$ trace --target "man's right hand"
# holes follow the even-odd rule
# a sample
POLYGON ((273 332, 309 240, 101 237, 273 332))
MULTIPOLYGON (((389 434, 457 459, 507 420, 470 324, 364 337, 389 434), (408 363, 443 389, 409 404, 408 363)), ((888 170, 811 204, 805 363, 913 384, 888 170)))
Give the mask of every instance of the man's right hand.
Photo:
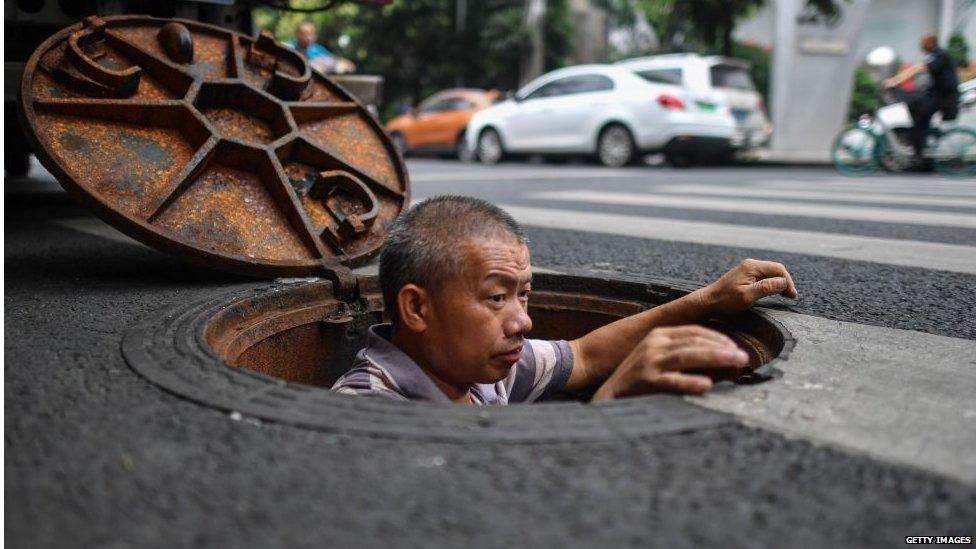
POLYGON ((655 392, 681 393, 699 395, 708 391, 712 386, 712 380, 706 375, 686 373, 690 370, 741 368, 748 366, 748 355, 726 336, 716 331, 699 326, 690 325, 654 329, 642 340, 595 393, 592 400, 603 400, 655 392))

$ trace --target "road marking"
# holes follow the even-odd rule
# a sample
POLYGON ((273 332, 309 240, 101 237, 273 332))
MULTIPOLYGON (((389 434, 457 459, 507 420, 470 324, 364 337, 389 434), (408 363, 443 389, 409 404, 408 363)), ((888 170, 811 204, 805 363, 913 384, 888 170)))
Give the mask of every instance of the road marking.
POLYGON ((836 205, 817 205, 783 201, 673 196, 660 194, 641 193, 604 192, 581 190, 568 190, 531 193, 525 196, 537 199, 621 205, 629 205, 746 213, 756 215, 777 215, 862 221, 968 228, 976 228, 976 215, 915 210, 836 205))
POLYGON ((573 170, 564 172, 560 171, 541 172, 531 171, 495 171, 480 173, 474 173, 466 172, 462 173, 430 174, 411 176, 411 183, 451 182, 458 181, 495 181, 516 180, 523 181, 536 180, 585 179, 616 178, 635 178, 652 176, 651 173, 634 170, 626 171, 594 170, 584 171, 573 170))
POLYGON ((912 195, 952 197, 950 196, 976 197, 976 186, 937 186, 922 184, 917 182, 913 184, 893 184, 878 180, 859 182, 803 181, 757 180, 754 184, 759 187, 772 188, 808 190, 812 188, 829 191, 848 192, 890 193, 912 195))
MULTIPOLYGON (((812 182, 835 185, 866 184, 873 184, 879 186, 893 185, 919 188, 933 186, 940 186, 965 189, 966 188, 976 189, 976 182, 968 178, 939 177, 923 176, 905 177, 893 176, 889 174, 878 174, 873 176, 861 177, 829 177, 804 182, 812 182)), ((774 178, 768 180, 788 183, 796 180, 790 179, 784 179, 774 178)))
POLYGON ((753 248, 783 252, 827 257, 972 274, 976 274, 976 247, 968 246, 775 228, 752 227, 732 224, 655 218, 629 215, 585 212, 576 210, 551 209, 499 204, 523 225, 546 228, 583 231, 660 240, 743 248, 753 248))
POLYGON ((652 191, 673 194, 715 195, 735 197, 776 198, 807 200, 840 201, 886 204, 922 205, 953 207, 976 207, 976 199, 923 196, 893 196, 883 191, 878 192, 884 194, 845 192, 825 192, 777 189, 764 189, 753 187, 690 184, 651 188, 652 191))
MULTIPOLYGON (((873 180, 883 184, 891 183, 923 186, 934 183, 950 186, 967 187, 976 188, 976 183, 971 179, 961 177, 931 176, 918 176, 906 177, 881 173, 867 180, 869 181, 873 180)), ((861 177, 840 177, 836 176, 825 179, 826 181, 839 184, 843 184, 855 181, 866 180, 861 177)))

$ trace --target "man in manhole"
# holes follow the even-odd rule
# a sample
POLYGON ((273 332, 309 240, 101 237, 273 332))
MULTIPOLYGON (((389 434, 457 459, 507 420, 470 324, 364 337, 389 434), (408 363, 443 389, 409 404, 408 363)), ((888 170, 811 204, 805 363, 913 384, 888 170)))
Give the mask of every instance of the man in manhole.
POLYGON ((518 224, 500 208, 475 198, 444 196, 428 200, 403 213, 390 227, 380 259, 380 284, 392 323, 371 326, 366 347, 360 351, 351 370, 336 381, 331 390, 343 394, 382 396, 395 399, 481 404, 503 404, 543 400, 563 391, 582 392, 596 389, 593 399, 609 399, 652 392, 702 394, 712 387, 712 379, 701 372, 711 369, 746 368, 749 356, 722 333, 693 324, 716 314, 745 310, 762 297, 779 294, 796 299, 796 287, 784 266, 775 262, 746 260, 709 285, 676 300, 616 321, 569 342, 525 339, 532 326, 527 307, 531 288, 531 266, 526 240, 518 224))

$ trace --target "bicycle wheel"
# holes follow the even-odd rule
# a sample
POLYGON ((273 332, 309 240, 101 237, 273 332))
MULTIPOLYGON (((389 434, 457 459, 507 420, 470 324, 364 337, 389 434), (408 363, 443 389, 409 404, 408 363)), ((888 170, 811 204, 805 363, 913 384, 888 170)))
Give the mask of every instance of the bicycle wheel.
POLYGON ((847 175, 867 175, 873 173, 880 163, 884 147, 883 141, 867 129, 859 127, 850 127, 841 132, 834 141, 832 152, 832 160, 837 170, 841 173, 847 175))
POLYGON ((943 133, 936 144, 933 154, 933 159, 936 170, 947 175, 962 176, 976 176, 976 131, 969 128, 953 128, 943 133))

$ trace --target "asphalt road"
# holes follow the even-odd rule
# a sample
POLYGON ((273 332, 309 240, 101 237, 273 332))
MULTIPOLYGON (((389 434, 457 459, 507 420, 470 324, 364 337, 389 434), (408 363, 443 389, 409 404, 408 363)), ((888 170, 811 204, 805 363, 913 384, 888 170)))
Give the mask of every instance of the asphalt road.
MULTIPOLYGON (((124 331, 161 308, 250 284, 246 280, 193 267, 133 242, 93 218, 44 180, 5 183, 5 540, 13 547, 137 547, 558 546, 889 547, 915 535, 976 535, 976 485, 917 463, 827 440, 814 429, 788 432, 716 400, 712 411, 688 404, 707 418, 698 427, 596 442, 534 443, 448 443, 323 432, 241 418, 183 400, 138 377, 122 359, 120 344, 124 331)), ((895 338, 957 342, 963 350, 976 338, 975 182, 925 177, 842 179, 828 170, 808 168, 605 169, 587 165, 507 164, 493 168, 419 159, 409 163, 415 198, 444 193, 471 194, 503 204, 527 226, 535 265, 557 270, 582 268, 675 277, 704 284, 747 255, 783 261, 793 272, 802 296, 796 303, 773 302, 844 334, 890 329, 895 338)), ((939 400, 944 388, 935 383, 906 389, 907 398, 939 400)), ((674 397, 653 397, 634 404, 645 407, 686 405, 674 397)), ((948 396, 974 393, 973 377, 962 375, 948 396)), ((947 433, 969 449, 973 429, 947 433)), ((789 392, 790 371, 775 384, 789 392)), ((829 367, 835 356, 828 352, 815 357, 829 367)))

